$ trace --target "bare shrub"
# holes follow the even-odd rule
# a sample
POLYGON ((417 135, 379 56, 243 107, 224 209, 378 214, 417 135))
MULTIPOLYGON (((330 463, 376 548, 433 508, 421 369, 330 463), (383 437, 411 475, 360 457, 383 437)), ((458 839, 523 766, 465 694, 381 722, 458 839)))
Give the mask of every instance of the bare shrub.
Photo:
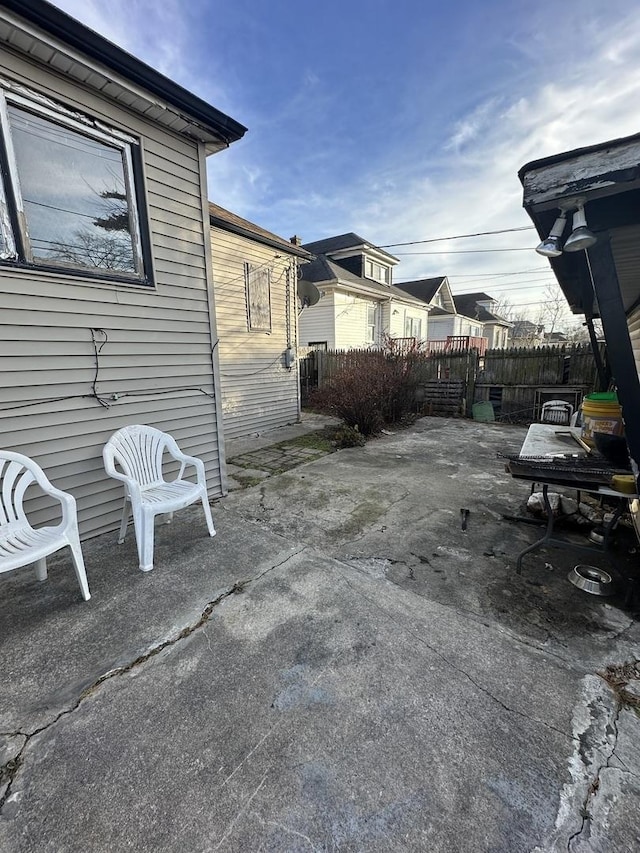
POLYGON ((357 429, 360 434, 367 436, 377 433, 386 424, 395 423, 407 417, 413 408, 416 387, 419 381, 419 368, 425 356, 417 346, 405 346, 401 352, 389 342, 383 349, 372 351, 352 351, 344 354, 343 362, 311 397, 310 404, 314 409, 338 416, 349 426, 357 429))

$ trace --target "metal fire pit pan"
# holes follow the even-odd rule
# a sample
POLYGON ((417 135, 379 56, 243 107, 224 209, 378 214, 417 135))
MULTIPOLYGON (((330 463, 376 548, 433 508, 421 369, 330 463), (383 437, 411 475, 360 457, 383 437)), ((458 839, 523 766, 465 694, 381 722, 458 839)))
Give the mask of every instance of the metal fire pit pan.
POLYGON ((568 580, 577 587, 582 590, 591 594, 602 596, 606 596, 611 595, 614 591, 614 586, 612 576, 605 571, 597 567, 584 564, 578 564, 570 572, 568 576, 568 580))

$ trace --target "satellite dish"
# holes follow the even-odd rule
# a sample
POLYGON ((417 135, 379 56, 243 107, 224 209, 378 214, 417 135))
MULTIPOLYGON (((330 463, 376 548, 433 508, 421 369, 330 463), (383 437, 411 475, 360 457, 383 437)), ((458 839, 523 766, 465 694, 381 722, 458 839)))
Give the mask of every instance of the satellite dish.
POLYGON ((303 280, 299 280, 297 284, 297 294, 300 301, 301 308, 309 307, 314 305, 320 300, 320 292, 316 286, 310 282, 303 280))

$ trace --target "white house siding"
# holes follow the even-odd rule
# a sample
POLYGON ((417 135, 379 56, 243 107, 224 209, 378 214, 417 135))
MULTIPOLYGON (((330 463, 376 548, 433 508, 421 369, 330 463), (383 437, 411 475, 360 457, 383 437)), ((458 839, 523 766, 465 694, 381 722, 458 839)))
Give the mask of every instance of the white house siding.
POLYGON ((336 349, 335 319, 336 315, 334 302, 335 294, 331 291, 325 293, 315 305, 303 309, 300 313, 298 319, 298 330, 300 346, 308 346, 312 343, 326 342, 327 349, 336 349))
POLYGON ((459 334, 456 330, 456 316, 432 316, 429 319, 429 340, 444 340, 449 336, 459 334))
MULTIPOLYGON (((130 423, 147 423, 172 433, 185 452, 204 459, 211 496, 221 495, 221 475, 217 436, 213 378, 212 339, 207 294, 204 205, 206 201, 206 183, 199 166, 198 144, 165 130, 73 83, 4 50, 0 56, 0 73, 50 97, 142 139, 156 289, 99 282, 33 270, 0 269, 0 410, 2 418, 1 446, 31 456, 41 464, 54 484, 76 496, 82 537, 96 535, 117 526, 122 504, 122 486, 104 474, 101 453, 105 441, 117 429, 130 423), (102 407, 91 395, 96 365, 91 329, 104 330, 95 334, 101 348, 96 388, 110 408, 102 407)), ((36 523, 52 522, 51 508, 37 496, 30 502, 36 523)))
POLYGON ((490 349, 495 348, 504 348, 507 346, 508 336, 508 328, 497 324, 485 323, 482 335, 488 339, 487 347, 490 349))
POLYGON ((234 439, 294 422, 299 418, 299 394, 297 365, 287 370, 284 361, 284 353, 289 343, 295 352, 297 344, 296 330, 297 302, 296 291, 297 265, 295 256, 286 256, 283 252, 214 226, 211 230, 212 256, 221 380, 223 418, 225 439, 234 439), (244 266, 245 262, 271 270, 271 332, 249 331, 248 326, 244 266))
POLYGON ((421 333, 420 340, 423 341, 427 340, 428 334, 428 311, 417 306, 409 306, 394 299, 390 301, 386 301, 381 305, 383 334, 386 334, 395 339, 406 337, 405 326, 405 322, 407 317, 415 318, 421 321, 421 333))
POLYGON ((482 323, 476 323, 459 315, 453 315, 451 316, 431 316, 429 322, 430 329, 429 334, 430 340, 443 340, 450 336, 474 336, 482 337, 482 323))
POLYGON ((334 301, 335 321, 335 349, 344 349, 366 348, 379 343, 379 332, 380 326, 379 311, 376 312, 376 335, 373 343, 368 337, 367 312, 370 304, 377 305, 377 301, 354 295, 336 292, 334 301))

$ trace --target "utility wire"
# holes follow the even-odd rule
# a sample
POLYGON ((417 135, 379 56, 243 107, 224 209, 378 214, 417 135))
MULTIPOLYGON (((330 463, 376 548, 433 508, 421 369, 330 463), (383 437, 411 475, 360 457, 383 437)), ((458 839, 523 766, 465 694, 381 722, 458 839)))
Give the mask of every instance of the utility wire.
POLYGON ((511 272, 487 273, 471 274, 467 273, 453 274, 448 274, 446 278, 467 278, 472 279, 488 277, 501 277, 521 275, 541 272, 549 273, 550 269, 547 267, 539 267, 525 270, 511 272))
POLYGON ((388 248, 437 242, 458 239, 471 238, 475 237, 534 230, 534 226, 523 226, 513 228, 459 235, 410 241, 391 244, 383 244, 374 246, 374 248, 388 248))
POLYGON ((433 252, 429 251, 423 252, 412 252, 396 253, 398 257, 413 255, 442 255, 457 254, 480 253, 522 252, 524 251, 531 252, 535 250, 531 247, 523 247, 521 248, 507 248, 487 249, 465 250, 445 250, 438 252, 433 252))

